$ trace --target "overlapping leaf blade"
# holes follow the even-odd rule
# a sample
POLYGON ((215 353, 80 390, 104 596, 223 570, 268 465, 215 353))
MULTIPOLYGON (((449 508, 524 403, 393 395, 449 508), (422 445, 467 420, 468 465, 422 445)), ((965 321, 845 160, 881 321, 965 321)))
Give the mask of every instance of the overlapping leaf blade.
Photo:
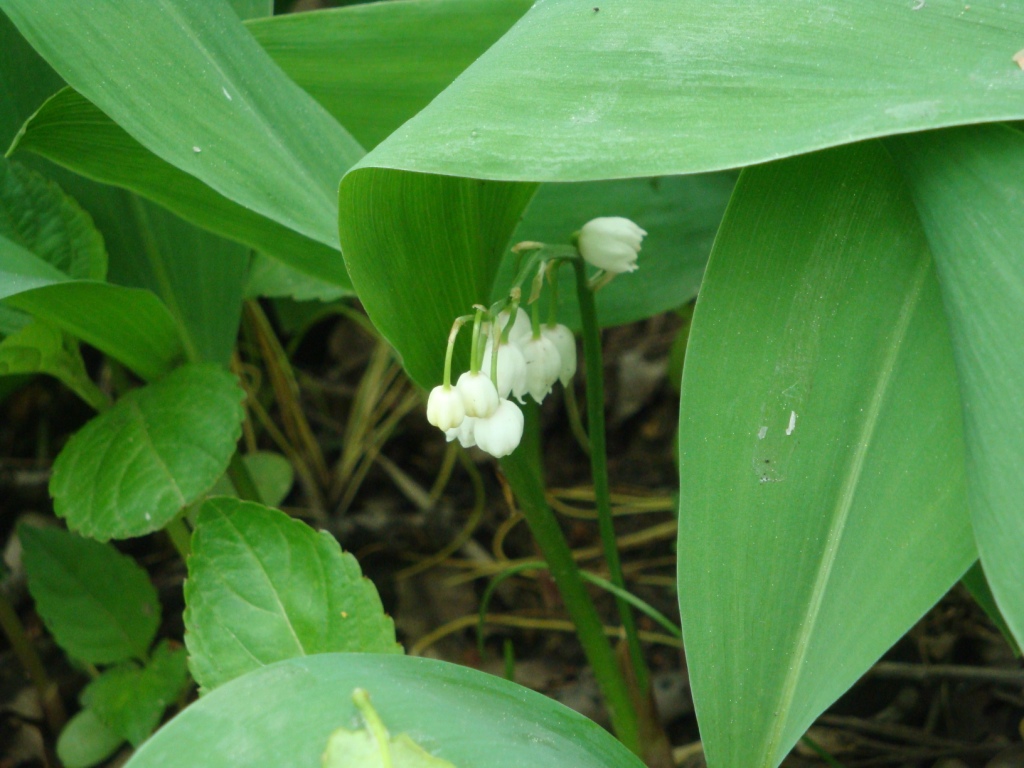
POLYGON ((893 139, 890 146, 906 170, 923 224, 935 255, 950 323, 960 383, 967 450, 968 489, 973 527, 985 572, 1000 609, 1020 645, 1024 640, 1024 476, 1019 469, 1024 465, 1024 355, 1021 348, 1024 325, 1024 225, 1020 212, 1024 199, 1024 132, 1005 126, 976 126, 893 139))
POLYGON ((336 187, 342 174, 362 152, 360 147, 320 106, 282 73, 252 38, 225 0, 149 0, 118 4, 93 0, 62 6, 41 4, 27 0, 4 0, 0 5, 30 42, 67 81, 157 156, 194 176, 228 198, 327 246, 336 246, 336 187))
POLYGON ((741 177, 712 254, 697 305, 683 374, 680 425, 679 599, 694 697, 709 766, 776 766, 809 725, 960 578, 975 556, 966 507, 963 440, 952 351, 931 256, 908 191, 895 165, 879 144, 869 142, 746 170, 741 177))

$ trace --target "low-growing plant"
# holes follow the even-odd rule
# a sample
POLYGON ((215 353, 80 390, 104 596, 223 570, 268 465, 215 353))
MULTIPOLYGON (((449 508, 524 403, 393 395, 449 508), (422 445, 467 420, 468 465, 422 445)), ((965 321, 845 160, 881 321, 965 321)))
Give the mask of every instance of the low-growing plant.
MULTIPOLYGON (((815 720, 962 577, 1013 643, 1024 639, 1024 354, 1024 224, 1024 9, 997 0, 867 0, 838 7, 803 1, 623 0, 597 5, 560 0, 401 0, 275 17, 264 0, 0 0, 0 139, 12 142, 0 170, 0 374, 55 376, 98 413, 63 446, 49 481, 55 511, 71 531, 19 527, 35 609, 61 647, 93 677, 57 747, 67 765, 95 765, 126 741, 139 748, 128 765, 585 766, 671 765, 650 699, 650 678, 634 612, 674 625, 628 591, 616 544, 605 447, 601 330, 697 302, 680 354, 678 597, 687 664, 708 766, 777 766, 815 720), (347 507, 358 484, 358 456, 347 446, 340 480, 332 475, 296 401, 294 371, 255 297, 329 301, 358 298, 374 329, 425 393, 426 417, 453 440, 496 456, 545 562, 558 589, 598 682, 616 737, 551 700, 483 672, 404 655, 374 587, 332 536, 276 509, 292 481, 280 458, 258 458, 250 425, 258 421, 294 468, 315 520, 325 521, 326 498, 347 507), (546 497, 537 403, 575 374, 576 331, 583 337, 588 447, 607 581, 581 572, 546 497), (184 647, 201 697, 147 739, 186 684, 185 651, 171 639, 155 644, 160 608, 145 572, 106 542, 164 532, 187 562, 184 647), (623 640, 619 654, 608 640, 588 584, 614 594, 623 640), (235 344, 240 324, 269 381, 252 382, 235 344), (80 353, 81 341, 105 355, 110 380, 99 387, 80 353)), ((53 695, 8 605, 5 628, 43 698, 53 695)), ((375 419, 367 407, 353 436, 375 419)))

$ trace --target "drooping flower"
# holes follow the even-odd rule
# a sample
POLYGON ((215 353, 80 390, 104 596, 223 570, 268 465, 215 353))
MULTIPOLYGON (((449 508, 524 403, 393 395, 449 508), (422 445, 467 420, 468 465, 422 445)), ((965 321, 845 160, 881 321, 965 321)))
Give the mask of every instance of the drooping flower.
POLYGON ((524 427, 524 417, 522 411, 513 403, 506 399, 502 399, 495 413, 490 417, 476 420, 473 429, 476 445, 483 450, 496 458, 501 458, 513 452, 521 440, 524 427))
POLYGON ((546 325, 541 328, 541 335, 551 341, 558 351, 561 363, 558 380, 566 387, 577 370, 577 350, 575 337, 569 328, 561 324, 557 324, 553 326, 546 325))
POLYGON ((458 427, 446 431, 446 436, 447 442, 451 442, 457 439, 463 448, 470 448, 476 446, 475 431, 475 425, 479 420, 473 417, 466 417, 458 427))
POLYGON ((632 272, 637 269, 636 263, 642 240, 647 233, 631 220, 621 217, 599 217, 587 222, 581 229, 578 237, 577 246, 582 257, 589 263, 610 273, 632 272))
MULTIPOLYGON (((529 315, 520 307, 517 307, 516 316, 512 326, 509 331, 508 341, 514 344, 521 344, 528 340, 532 334, 532 328, 529 315)), ((509 314, 508 310, 504 310, 497 315, 496 322, 500 330, 503 331, 509 320, 509 314)))
POLYGON ((456 387, 462 398, 466 416, 481 418, 486 418, 490 416, 497 410, 499 403, 498 392, 490 377, 481 371, 475 372, 467 371, 461 375, 457 383, 456 387))
POLYGON ((427 416, 428 422, 444 431, 459 427, 465 416, 465 409, 462 396, 458 390, 448 385, 439 385, 432 389, 428 397, 427 410, 427 416))
MULTIPOLYGON (((500 344, 498 348, 497 361, 497 389, 499 398, 508 398, 511 393, 522 403, 522 398, 527 392, 527 372, 525 359, 519 346, 511 342, 500 344)), ((484 352, 481 370, 487 374, 491 371, 492 360, 493 342, 488 341, 484 352)))
POLYGON ((558 380, 562 364, 558 350, 553 342, 543 335, 537 338, 530 338, 522 347, 523 355, 526 362, 526 376, 527 390, 537 403, 541 403, 546 395, 551 391, 553 384, 558 380))

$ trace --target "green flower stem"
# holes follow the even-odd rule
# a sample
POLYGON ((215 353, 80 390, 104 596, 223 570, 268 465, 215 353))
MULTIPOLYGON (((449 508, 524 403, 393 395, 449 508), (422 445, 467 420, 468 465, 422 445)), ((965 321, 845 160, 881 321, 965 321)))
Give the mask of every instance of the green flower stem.
POLYGON ((519 500, 521 510, 541 551, 571 619, 575 626, 584 652, 590 664, 607 707, 615 734, 624 745, 638 755, 642 753, 638 719, 625 678, 603 629, 602 623, 559 524, 546 500, 540 467, 539 425, 536 405, 525 408, 526 422, 523 441, 516 451, 501 460, 502 471, 519 500))
POLYGON ((483 352, 480 343, 481 328, 484 312, 478 309, 475 313, 473 327, 473 333, 471 342, 470 371, 473 375, 479 373, 481 367, 483 352))
MULTIPOLYGON (((600 338, 594 296, 589 286, 583 260, 574 261, 580 314, 582 322, 586 372, 586 388, 590 455, 600 534, 611 583, 625 592, 625 584, 618 552, 610 501, 604 414, 603 368, 600 338)), ((627 601, 617 597, 616 602, 629 649, 639 690, 645 695, 649 685, 649 676, 640 645, 634 617, 627 601)))

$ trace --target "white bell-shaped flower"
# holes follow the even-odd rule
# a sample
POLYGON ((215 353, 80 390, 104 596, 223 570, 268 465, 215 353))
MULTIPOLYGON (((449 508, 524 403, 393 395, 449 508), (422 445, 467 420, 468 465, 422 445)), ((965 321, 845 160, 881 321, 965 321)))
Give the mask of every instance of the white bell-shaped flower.
MULTIPOLYGON (((510 343, 520 345, 529 339, 532 335, 532 327, 529 315, 520 307, 518 307, 515 320, 512 327, 509 331, 508 339, 510 343)), ((498 314, 496 320, 499 329, 503 331, 509 320, 509 313, 506 309, 498 314)))
POLYGON ((456 387, 462 398, 466 416, 481 418, 486 418, 490 416, 497 410, 499 402, 498 392, 490 377, 481 371, 475 373, 467 371, 461 375, 457 383, 456 387))
POLYGON ((496 458, 501 458, 511 453, 520 443, 524 427, 524 415, 517 405, 506 399, 502 399, 495 413, 490 417, 476 420, 473 430, 477 446, 496 458))
POLYGON ((537 403, 541 403, 546 395, 550 392, 554 383, 558 380, 562 365, 558 350, 551 340, 542 335, 538 338, 530 338, 522 347, 523 354, 526 364, 527 389, 529 393, 537 403))
MULTIPOLYGON (((504 343, 499 345, 497 359, 497 389, 499 398, 508 398, 511 393, 521 402, 523 397, 527 392, 526 363, 523 354, 519 346, 513 343, 504 343)), ((488 341, 483 355, 482 372, 491 372, 493 342, 488 341)))
POLYGON ((632 272, 637 269, 636 263, 642 240, 647 233, 632 221, 622 217, 599 217, 587 222, 581 229, 578 237, 577 246, 582 257, 589 263, 610 273, 632 272))
POLYGON ((446 385, 439 385, 431 390, 428 398, 427 409, 427 418, 429 423, 444 431, 459 427, 465 416, 465 409, 462 396, 457 389, 446 385))
POLYGON ((577 349, 575 336, 569 328, 561 324, 553 326, 544 325, 541 330, 542 337, 548 338, 555 346, 559 354, 561 364, 558 379, 564 387, 569 384, 577 369, 577 349))
POLYGON ((475 431, 475 425, 479 420, 473 417, 466 417, 458 427, 446 431, 446 436, 447 442, 451 442, 457 439, 463 448, 470 448, 476 446, 475 431))

